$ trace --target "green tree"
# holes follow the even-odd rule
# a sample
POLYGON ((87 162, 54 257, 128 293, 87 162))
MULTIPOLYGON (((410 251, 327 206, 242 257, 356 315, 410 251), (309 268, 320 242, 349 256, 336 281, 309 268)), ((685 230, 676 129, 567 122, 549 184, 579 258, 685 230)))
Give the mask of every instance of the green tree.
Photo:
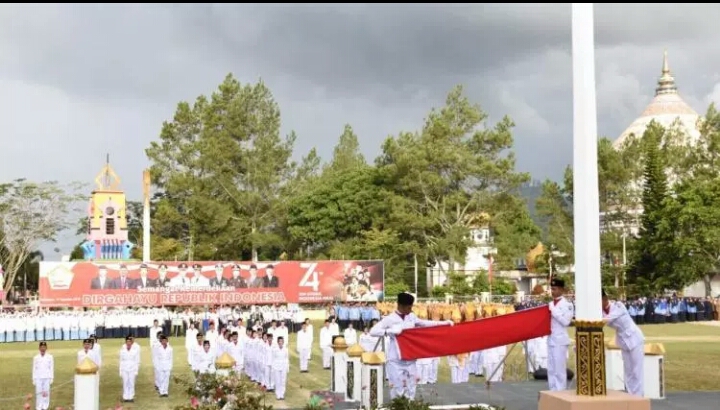
POLYGON ((641 219, 641 228, 640 237, 637 242, 636 251, 630 272, 630 278, 634 284, 649 291, 659 291, 673 286, 664 280, 667 276, 660 271, 663 256, 668 250, 668 241, 659 228, 663 221, 668 216, 666 202, 668 198, 668 191, 666 171, 661 150, 661 145, 665 129, 655 122, 651 122, 643 135, 645 166, 642 200, 643 211, 641 219))
POLYGON ((402 133, 385 141, 382 154, 376 161, 381 182, 388 192, 387 202, 392 206, 388 221, 417 252, 422 252, 421 259, 433 262, 444 261, 451 267, 463 262, 471 242, 469 232, 471 222, 478 213, 489 211, 497 195, 516 189, 529 176, 515 171, 515 158, 512 152, 512 121, 506 117, 492 128, 483 127, 488 115, 464 95, 461 87, 457 87, 448 94, 445 106, 430 112, 421 131, 414 133, 402 133))
POLYGON ((538 257, 540 264, 544 266, 548 260, 552 259, 554 264, 571 264, 574 257, 574 236, 572 190, 572 169, 567 167, 565 173, 563 186, 555 182, 547 180, 543 182, 540 195, 537 200, 536 205, 537 214, 545 227, 544 238, 546 253, 538 257))
POLYGON ((364 168, 367 164, 364 157, 360 151, 360 145, 357 136, 350 125, 345 125, 344 130, 339 139, 338 144, 334 147, 332 160, 326 166, 325 171, 330 173, 359 168, 364 168))
POLYGON ((36 183, 21 179, 5 184, 0 184, 0 263, 5 271, 4 282, 4 290, 8 292, 16 281, 18 275, 43 242, 55 241, 58 233, 71 227, 73 223, 67 216, 79 210, 78 206, 83 197, 77 193, 80 187, 78 184, 62 185, 55 182, 48 182, 36 183))
POLYGON ((243 85, 229 74, 210 98, 199 96, 193 105, 183 102, 179 104, 172 122, 164 123, 159 142, 153 142, 146 152, 152 164, 150 169, 155 184, 161 194, 154 217, 154 225, 160 237, 153 245, 172 257, 172 253, 185 251, 179 257, 203 259, 238 259, 246 252, 253 260, 257 260, 261 249, 268 250, 280 248, 282 240, 276 222, 284 210, 282 193, 286 184, 294 178, 295 165, 290 159, 295 138, 294 133, 284 139, 280 135, 280 111, 270 91, 263 82, 243 85))
POLYGON ((705 296, 712 296, 711 274, 717 272, 720 258, 720 216, 720 141, 720 114, 711 104, 700 127, 700 143, 685 151, 685 156, 681 162, 685 171, 674 175, 675 184, 673 190, 675 195, 669 196, 665 202, 667 208, 658 224, 659 235, 672 243, 665 250, 660 261, 660 267, 666 282, 675 289, 680 289, 701 280, 705 283, 705 296))

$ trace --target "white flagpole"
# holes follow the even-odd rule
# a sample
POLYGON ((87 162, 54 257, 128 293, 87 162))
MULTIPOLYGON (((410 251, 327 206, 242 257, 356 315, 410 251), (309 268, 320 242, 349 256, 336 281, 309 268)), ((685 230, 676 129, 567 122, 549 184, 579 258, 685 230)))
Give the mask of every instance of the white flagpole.
POLYGON ((575 272, 575 289, 576 317, 583 320, 596 321, 602 320, 601 293, 599 210, 598 170, 597 165, 597 124, 594 37, 594 3, 572 3, 572 50, 573 72, 573 160, 575 272))

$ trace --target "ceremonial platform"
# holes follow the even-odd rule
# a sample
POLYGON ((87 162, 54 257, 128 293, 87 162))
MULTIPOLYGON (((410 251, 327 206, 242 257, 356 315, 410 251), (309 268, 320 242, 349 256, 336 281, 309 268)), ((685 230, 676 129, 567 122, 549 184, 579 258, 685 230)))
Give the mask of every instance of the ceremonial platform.
MULTIPOLYGON (((541 382, 528 381, 528 382, 494 383, 489 390, 481 383, 448 384, 426 385, 418 386, 417 396, 432 405, 473 404, 487 404, 510 410, 538 410, 539 392, 547 389, 547 382, 541 382)), ((715 392, 668 392, 665 400, 655 400, 651 401, 652 410, 691 410, 716 408, 720 402, 720 391, 715 392)), ((359 408, 359 403, 337 403, 334 408, 346 410, 359 408)), ((388 389, 385 389, 386 394, 385 401, 389 401, 388 389)))

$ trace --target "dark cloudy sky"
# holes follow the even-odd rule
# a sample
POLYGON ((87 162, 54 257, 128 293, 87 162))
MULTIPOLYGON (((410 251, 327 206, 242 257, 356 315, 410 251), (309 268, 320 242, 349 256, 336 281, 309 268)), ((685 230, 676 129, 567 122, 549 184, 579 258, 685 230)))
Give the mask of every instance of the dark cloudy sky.
MULTIPOLYGON (((165 5, 3 6, 0 14, 0 180, 24 177, 35 180, 91 181, 103 163, 106 151, 132 199, 141 195, 141 171, 148 164, 143 150, 157 137, 162 121, 171 117, 177 102, 212 92, 229 71, 246 83, 262 77, 277 97, 282 110, 284 131, 296 130, 298 158, 314 146, 327 158, 345 122, 355 127, 367 158, 375 158, 386 135, 417 129, 429 108, 441 105, 448 90, 455 84, 465 84, 468 93, 496 120, 506 114, 515 119, 518 169, 531 172, 535 179, 556 178, 571 160, 571 113, 570 6, 549 4, 419 5, 165 5)), ((720 95, 720 33, 717 28, 718 6, 685 4, 598 5, 596 9, 597 85, 600 134, 615 138, 642 110, 653 95, 664 49, 668 50, 671 68, 686 101, 699 112, 720 95)))

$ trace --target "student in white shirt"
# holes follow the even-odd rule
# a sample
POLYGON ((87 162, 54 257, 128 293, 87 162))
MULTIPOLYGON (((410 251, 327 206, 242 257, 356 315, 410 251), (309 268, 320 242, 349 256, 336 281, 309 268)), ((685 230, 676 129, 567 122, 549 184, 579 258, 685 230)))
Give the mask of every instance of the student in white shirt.
POLYGON ((347 345, 350 346, 357 344, 357 333, 353 326, 352 322, 348 322, 348 327, 344 330, 343 335, 347 345))
POLYGON ((289 357, 287 348, 285 346, 285 339, 282 337, 278 337, 277 342, 277 346, 273 347, 272 356, 272 362, 273 386, 275 390, 276 400, 284 400, 287 380, 287 375, 289 371, 289 357))
POLYGON ((190 321, 188 329, 186 330, 185 341, 185 347, 187 351, 187 358, 188 364, 192 364, 192 353, 194 348, 196 344, 196 340, 198 333, 196 326, 194 321, 190 321))
POLYGON ((135 384, 140 365, 140 349, 132 347, 134 342, 132 336, 127 336, 125 339, 125 345, 120 349, 119 362, 119 371, 123 386, 123 402, 134 402, 135 388, 135 384))
POLYGON ((238 374, 242 372, 243 368, 244 360, 244 343, 239 341, 239 336, 237 332, 232 332, 230 335, 230 340, 226 347, 227 353, 235 360, 235 364, 234 371, 238 374))
POLYGON ((215 359, 216 359, 215 355, 211 349, 210 341, 205 340, 203 343, 203 349, 198 353, 194 354, 194 359, 193 370, 202 373, 215 373, 215 359))
POLYGON ((301 329, 297 334, 297 338, 296 340, 297 346, 297 350, 299 361, 299 369, 301 373, 308 373, 308 364, 310 357, 310 352, 312 349, 313 334, 307 329, 307 325, 303 322, 301 329))
POLYGON ((323 328, 321 328, 320 333, 319 342, 320 348, 322 352, 322 364, 324 369, 329 370, 331 366, 331 363, 333 351, 332 348, 333 330, 331 326, 330 320, 325 320, 323 328))
POLYGON ((205 340, 209 342, 211 346, 211 349, 216 350, 217 350, 218 346, 217 347, 219 335, 217 331, 216 330, 215 324, 212 320, 209 324, 209 328, 205 335, 205 340))
POLYGON ((156 374, 158 374, 158 392, 161 397, 168 397, 169 383, 173 365, 173 348, 169 345, 167 336, 163 335, 160 335, 160 345, 156 347, 156 351, 154 355, 155 359, 154 365, 156 374))
POLYGON ((35 396, 36 410, 48 410, 50 402, 50 387, 54 379, 54 359, 52 355, 47 352, 47 345, 44 341, 39 343, 39 353, 33 358, 32 379, 33 384, 35 387, 35 396))

